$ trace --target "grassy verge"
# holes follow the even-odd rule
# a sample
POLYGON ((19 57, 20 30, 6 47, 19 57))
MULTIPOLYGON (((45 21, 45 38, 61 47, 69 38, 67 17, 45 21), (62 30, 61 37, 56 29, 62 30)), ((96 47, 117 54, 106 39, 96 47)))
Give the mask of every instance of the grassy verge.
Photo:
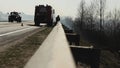
POLYGON ((23 43, 19 43, 14 46, 10 47, 9 49, 2 53, 0 53, 0 68, 23 68, 26 63, 35 52, 39 47, 44 40, 45 39, 52 29, 53 28, 48 28, 35 34, 27 38, 23 43))
POLYGON ((100 66, 100 68, 120 68, 120 57, 117 52, 113 52, 106 50, 102 50, 101 53, 101 58, 100 63, 101 61, 100 66))
MULTIPOLYGON (((119 56, 118 52, 106 50, 101 50, 100 63, 100 68, 120 68, 120 54, 119 56)), ((80 44, 82 46, 91 46, 92 44, 86 41, 81 39, 80 44)))
POLYGON ((84 40, 80 40, 80 46, 88 46, 88 47, 93 45, 88 42, 84 40))

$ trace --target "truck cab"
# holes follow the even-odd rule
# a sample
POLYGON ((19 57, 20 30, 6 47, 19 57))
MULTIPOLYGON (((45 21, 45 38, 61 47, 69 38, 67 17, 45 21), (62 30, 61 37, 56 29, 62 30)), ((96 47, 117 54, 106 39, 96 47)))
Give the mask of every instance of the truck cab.
POLYGON ((19 15, 20 13, 13 11, 15 12, 10 12, 9 16, 8 17, 8 21, 11 22, 18 21, 16 22, 21 22, 21 16, 19 15))

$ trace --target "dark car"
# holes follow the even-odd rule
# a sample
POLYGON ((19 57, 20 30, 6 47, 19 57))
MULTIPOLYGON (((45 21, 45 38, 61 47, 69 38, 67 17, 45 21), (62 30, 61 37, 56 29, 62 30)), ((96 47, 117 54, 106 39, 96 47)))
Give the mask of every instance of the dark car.
POLYGON ((16 22, 21 22, 21 16, 19 14, 21 13, 15 12, 10 12, 10 15, 8 17, 8 21, 11 22, 18 21, 16 22))

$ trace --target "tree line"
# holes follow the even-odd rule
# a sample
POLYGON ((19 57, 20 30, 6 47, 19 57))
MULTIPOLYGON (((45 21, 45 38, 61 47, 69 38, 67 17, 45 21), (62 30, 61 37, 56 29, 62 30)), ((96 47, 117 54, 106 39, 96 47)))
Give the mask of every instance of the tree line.
POLYGON ((106 49, 110 49, 119 50, 120 48, 120 11, 119 9, 115 9, 111 11, 107 11, 106 13, 107 8, 106 7, 106 0, 92 0, 90 4, 88 4, 90 5, 86 4, 85 0, 81 0, 81 2, 78 9, 78 14, 76 15, 78 15, 76 19, 74 21, 74 30, 78 33, 82 34, 82 36, 83 36, 88 40, 92 42, 93 42, 99 46, 95 46, 98 47, 104 48, 106 49))

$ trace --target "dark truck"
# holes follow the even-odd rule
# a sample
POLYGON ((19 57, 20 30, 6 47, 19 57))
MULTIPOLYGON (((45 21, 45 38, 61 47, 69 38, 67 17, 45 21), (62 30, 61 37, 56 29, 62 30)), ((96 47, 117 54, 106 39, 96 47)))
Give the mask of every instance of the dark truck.
POLYGON ((34 21, 36 26, 39 26, 41 22, 42 23, 46 23, 48 27, 49 26, 53 26, 53 16, 55 12, 50 5, 45 5, 47 6, 41 5, 37 5, 39 6, 35 6, 35 10, 34 21))
POLYGON ((21 22, 21 16, 19 15, 20 13, 13 11, 15 12, 10 12, 9 16, 8 17, 8 21, 11 22, 18 21, 16 22, 21 22))

